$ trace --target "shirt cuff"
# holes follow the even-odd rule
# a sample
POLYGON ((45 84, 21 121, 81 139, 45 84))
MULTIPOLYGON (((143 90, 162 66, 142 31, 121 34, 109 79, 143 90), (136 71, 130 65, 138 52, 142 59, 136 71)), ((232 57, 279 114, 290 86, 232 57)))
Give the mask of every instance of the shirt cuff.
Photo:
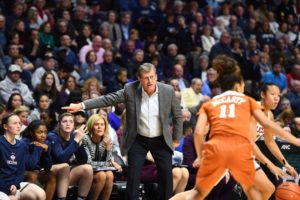
POLYGON ((85 104, 83 102, 81 103, 82 109, 85 109, 85 104))

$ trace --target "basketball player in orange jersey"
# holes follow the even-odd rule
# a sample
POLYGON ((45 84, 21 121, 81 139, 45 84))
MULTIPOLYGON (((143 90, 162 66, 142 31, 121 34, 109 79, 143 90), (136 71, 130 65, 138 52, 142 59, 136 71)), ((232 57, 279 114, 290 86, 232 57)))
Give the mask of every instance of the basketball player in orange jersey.
MULTIPOLYGON (((289 164, 281 152, 277 144, 273 139, 273 132, 265 131, 263 127, 258 123, 254 119, 253 126, 256 130, 256 134, 255 141, 260 140, 264 140, 267 147, 270 151, 288 171, 293 177, 297 177, 298 175, 294 168, 289 164)), ((280 90, 277 85, 270 83, 265 83, 261 88, 260 97, 261 95, 261 102, 257 102, 262 106, 262 110, 267 118, 273 121, 274 119, 273 113, 270 111, 275 109, 279 103, 280 97, 280 90)), ((275 188, 273 184, 268 178, 264 172, 260 167, 258 163, 255 163, 255 168, 256 170, 254 183, 255 187, 261 194, 264 200, 268 200, 275 190, 275 188)), ((263 155, 259 155, 255 154, 260 163, 264 165, 275 175, 274 179, 278 179, 278 175, 282 176, 283 170, 279 169, 267 158, 263 155)), ((285 134, 291 134, 286 132, 285 134)), ((259 148, 256 146, 255 144, 255 148, 259 148)))
MULTIPOLYGON (((214 186, 222 177, 228 171, 232 174, 236 181, 240 183, 249 200, 261 200, 261 195, 254 187, 254 176, 255 172, 252 152, 253 148, 252 143, 254 135, 250 133, 251 119, 253 116, 265 129, 273 131, 281 135, 285 134, 284 130, 280 128, 277 124, 267 119, 255 100, 243 94, 244 86, 244 82, 236 61, 226 56, 222 55, 213 60, 213 68, 219 73, 218 80, 223 93, 215 97, 203 105, 200 110, 195 130, 195 146, 198 157, 195 162, 199 162, 200 166, 197 176, 195 188, 189 191, 174 196, 171 200, 177 200, 181 199, 190 200, 201 200, 205 198, 214 186), (207 134, 205 128, 208 122, 210 126, 210 134, 208 142, 204 142, 204 136, 207 134)), ((300 146, 300 140, 288 135, 286 137, 295 145, 300 146)))

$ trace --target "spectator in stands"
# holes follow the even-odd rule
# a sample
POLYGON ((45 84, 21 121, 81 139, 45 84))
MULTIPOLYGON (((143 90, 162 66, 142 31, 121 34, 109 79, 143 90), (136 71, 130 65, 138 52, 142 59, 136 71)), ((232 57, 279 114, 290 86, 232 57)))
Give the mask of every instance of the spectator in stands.
POLYGON ((275 121, 287 132, 291 133, 291 128, 293 120, 293 119, 295 115, 293 111, 293 110, 289 109, 291 110, 283 110, 278 116, 275 121))
POLYGON ((180 90, 184 90, 185 88, 189 87, 190 84, 189 84, 188 80, 184 78, 184 70, 182 65, 180 64, 175 64, 173 67, 173 74, 172 79, 177 79, 178 81, 180 90))
POLYGON ((287 42, 284 38, 279 38, 281 39, 277 39, 275 43, 275 47, 273 51, 270 52, 271 59, 273 60, 277 59, 278 61, 282 66, 285 70, 289 72, 290 71, 289 66, 293 61, 293 58, 292 53, 287 42))
POLYGON ((121 45, 122 39, 122 34, 120 26, 117 22, 117 13, 115 11, 111 10, 107 12, 107 21, 103 22, 101 26, 103 26, 108 25, 109 31, 109 37, 112 42, 114 47, 117 49, 119 49, 121 45))
POLYGON ((56 87, 57 87, 57 90, 60 90, 60 82, 58 76, 58 74, 54 71, 55 63, 55 59, 53 53, 48 52, 44 55, 43 60, 43 64, 42 66, 37 68, 32 75, 32 85, 34 89, 40 84, 43 76, 45 72, 50 72, 54 75, 56 87))
POLYGON ((286 94, 287 92, 287 82, 286 75, 281 72, 282 71, 282 67, 280 63, 276 62, 275 61, 272 65, 272 70, 264 74, 264 75, 261 80, 262 83, 272 83, 276 84, 280 88, 281 94, 286 94))
POLYGON ((76 78, 74 76, 70 75, 69 75, 65 77, 64 82, 64 83, 61 90, 58 95, 58 108, 60 109, 61 106, 64 106, 71 92, 76 90, 77 89, 76 78))
POLYGON ((54 36, 53 36, 51 24, 49 22, 45 22, 41 25, 39 33, 39 41, 42 46, 46 46, 48 45, 52 48, 54 48, 55 45, 54 40, 54 36))
POLYGON ((26 4, 19 2, 15 2, 17 3, 14 3, 12 8, 12 12, 8 12, 11 14, 7 16, 6 21, 6 26, 7 30, 11 30, 12 25, 14 22, 14 21, 19 19, 20 20, 24 20, 25 7, 26 4))
POLYGON ((249 53, 249 60, 245 60, 242 66, 241 65, 241 70, 243 77, 245 81, 245 93, 246 91, 248 95, 251 95, 257 98, 259 97, 258 90, 260 80, 261 82, 260 66, 258 65, 259 61, 259 52, 256 50, 253 51, 249 53))
POLYGON ((90 50, 94 50, 95 51, 97 56, 97 60, 96 60, 95 64, 101 64, 103 61, 104 50, 105 49, 101 48, 101 43, 102 39, 101 36, 97 35, 93 38, 92 43, 93 44, 89 44, 82 47, 79 52, 79 58, 81 63, 86 63, 86 55, 90 50))
POLYGON ((0 54, 1 58, 3 55, 3 51, 4 49, 2 48, 6 47, 7 41, 6 34, 6 30, 5 26, 6 22, 6 19, 4 15, 0 14, 0 47, 1 45, 0 50, 0 54))
POLYGON ((257 21, 254 17, 250 17, 249 20, 248 24, 245 30, 244 29, 244 33, 247 41, 248 40, 251 38, 257 38, 258 36, 258 32, 257 21))
POLYGON ((169 84, 173 87, 174 91, 179 91, 180 93, 180 90, 179 83, 177 79, 171 79, 169 82, 169 84))
POLYGON ((203 28, 203 32, 201 36, 201 40, 203 51, 207 52, 209 54, 212 47, 216 42, 215 43, 215 39, 212 36, 212 27, 209 25, 205 25, 203 28))
POLYGON ((108 115, 108 119, 109 123, 111 126, 111 127, 115 129, 116 132, 120 127, 121 123, 121 117, 123 113, 125 110, 125 104, 123 103, 119 103, 114 106, 114 110, 113 112, 109 112, 108 115))
POLYGON ((39 33, 38 29, 34 29, 30 30, 30 36, 28 40, 28 41, 25 42, 24 49, 24 54, 31 62, 35 62, 36 58, 37 59, 40 49, 40 45, 41 47, 39 40, 39 33))
POLYGON ((172 73, 173 67, 175 63, 175 59, 178 53, 178 48, 176 44, 172 43, 173 44, 169 44, 167 48, 167 52, 165 56, 163 56, 160 63, 163 70, 164 74, 166 78, 170 78, 172 75, 172 73))
POLYGON ((193 78, 191 83, 191 87, 185 89, 181 91, 182 96, 182 100, 187 108, 190 108, 198 105, 200 101, 203 101, 208 98, 204 96, 201 93, 202 82, 201 79, 197 78, 193 78))
POLYGON ((275 41, 275 36, 270 27, 269 21, 265 20, 261 23, 261 25, 260 30, 258 34, 258 39, 257 37, 258 42, 262 45, 263 44, 267 44, 274 45, 275 41))
POLYGON ((215 81, 216 80, 218 75, 216 70, 212 68, 209 68, 207 71, 207 77, 205 81, 202 81, 203 83, 202 87, 201 92, 204 96, 207 96, 211 98, 213 97, 212 86, 215 81))
POLYGON ((183 68, 183 76, 186 80, 190 80, 192 77, 190 73, 189 74, 189 69, 188 69, 186 56, 182 54, 178 54, 175 58, 175 64, 178 64, 182 66, 183 68))
POLYGON ((23 97, 24 103, 25 105, 30 106, 32 105, 34 101, 31 92, 28 87, 28 86, 23 83, 22 82, 20 78, 21 73, 22 71, 20 66, 16 65, 10 65, 6 78, 2 81, 0 83, 0 90, 1 100, 5 103, 7 103, 9 98, 12 93, 18 93, 23 97))
POLYGON ((100 85, 103 85, 103 83, 102 68, 100 64, 96 64, 97 56, 95 51, 91 50, 86 54, 86 63, 82 63, 80 69, 80 75, 83 80, 86 80, 93 77, 94 78, 95 78, 99 81, 100 85))
POLYGON ((259 53, 260 51, 258 47, 257 41, 256 38, 252 38, 248 39, 247 45, 244 51, 244 61, 248 61, 250 58, 250 53, 256 51, 259 53))
POLYGON ((12 64, 15 64, 20 66, 22 70, 21 76, 20 76, 23 83, 27 85, 31 90, 32 88, 31 81, 32 77, 32 73, 31 70, 35 68, 34 67, 32 63, 25 63, 24 61, 24 57, 22 55, 18 55, 15 57, 13 57, 12 62, 12 64))
POLYGON ((82 28, 82 25, 85 24, 89 24, 88 14, 88 10, 85 4, 86 4, 87 3, 82 1, 84 4, 78 4, 74 7, 73 12, 73 16, 72 20, 75 30, 75 34, 78 35, 78 34, 82 28))
POLYGON ((234 13, 237 17, 237 25, 243 29, 244 30, 248 23, 248 21, 247 17, 245 13, 245 8, 243 4, 238 3, 233 6, 233 15, 234 13))
POLYGON ((231 43, 231 49, 233 57, 239 64, 241 67, 242 65, 242 64, 244 60, 243 56, 243 52, 244 52, 242 47, 241 40, 238 38, 232 38, 231 43))
POLYGON ((133 56, 131 60, 131 63, 128 63, 127 67, 129 76, 131 79, 136 80, 136 73, 140 65, 143 63, 144 59, 144 51, 141 49, 137 49, 133 52, 133 56))
POLYGON ((260 71, 261 77, 267 72, 271 70, 271 67, 270 58, 269 54, 265 53, 266 52, 261 52, 259 55, 259 60, 258 64, 260 71))
POLYGON ((79 61, 74 51, 72 50, 74 49, 72 45, 72 40, 69 34, 63 34, 60 38, 60 45, 57 49, 58 58, 61 58, 57 60, 61 63, 67 63, 72 64, 75 69, 79 70, 79 61))
POLYGON ((279 24, 276 19, 275 16, 274 11, 270 10, 268 12, 268 19, 270 28, 274 35, 278 30, 279 26, 279 24))
POLYGON ((33 7, 29 8, 27 15, 27 25, 30 30, 35 29, 39 29, 41 24, 39 23, 38 18, 38 12, 36 7, 33 7))
POLYGON ((292 66, 291 72, 286 74, 288 87, 289 89, 291 88, 291 84, 292 80, 300 80, 300 64, 296 63, 292 66))
POLYGON ((299 115, 300 113, 300 84, 300 80, 297 80, 295 79, 291 81, 291 90, 284 96, 290 100, 291 106, 296 115, 299 115))
POLYGON ((58 19, 56 25, 55 29, 54 30, 54 38, 55 46, 59 46, 61 43, 61 37, 64 35, 69 35, 69 36, 71 40, 73 50, 76 50, 77 52, 77 44, 76 46, 74 42, 75 36, 75 35, 74 31, 72 31, 73 29, 68 27, 69 23, 68 20, 64 19, 58 19))
POLYGON ((106 18, 106 13, 101 10, 102 9, 100 1, 94 0, 90 2, 90 9, 89 13, 90 17, 90 26, 93 27, 99 27, 103 22, 106 18))
POLYGON ((230 34, 228 32, 224 31, 221 35, 220 41, 212 46, 209 56, 211 62, 217 55, 223 54, 226 55, 230 57, 232 57, 232 54, 230 44, 230 34))
POLYGON ((9 98, 6 106, 7 108, 7 113, 11 113, 15 111, 14 110, 22 105, 24 105, 23 98, 21 94, 17 93, 12 93, 9 98))
MULTIPOLYGON (((28 107, 23 105, 22 105, 18 107, 14 110, 14 112, 13 113, 19 116, 21 123, 21 131, 23 131, 26 127, 27 129, 27 127, 29 123, 29 113, 30 111, 28 107)), ((20 139, 24 136, 20 135, 15 138, 20 139)))
POLYGON ((92 29, 90 25, 86 24, 85 23, 82 27, 81 31, 80 31, 78 36, 76 38, 77 48, 80 49, 84 46, 87 45, 91 45, 92 43, 92 29))
MULTIPOLYGON (((106 163, 100 166, 111 166, 115 167, 118 172, 122 171, 121 166, 114 162, 112 154, 112 145, 110 137, 108 131, 108 125, 107 118, 98 114, 93 114, 88 120, 86 124, 88 130, 88 134, 83 137, 82 144, 87 154, 88 158, 87 163, 91 164, 94 167, 99 166, 101 161, 106 163)), ((93 181, 89 194, 88 198, 92 200, 96 200, 100 198, 104 200, 109 200, 112 190, 113 183, 114 177, 113 172, 109 170, 105 171, 100 170, 94 172, 93 181)))
POLYGON ((41 79, 41 83, 37 86, 33 93, 34 98, 36 102, 38 102, 38 98, 43 94, 45 94, 47 95, 49 99, 49 103, 54 105, 56 102, 58 97, 58 93, 59 93, 56 87, 55 80, 55 78, 52 72, 45 72, 42 77, 41 79))
POLYGON ((28 39, 28 34, 26 32, 25 27, 26 29, 24 21, 20 20, 17 20, 13 23, 12 28, 10 32, 12 33, 14 32, 18 34, 19 38, 19 43, 18 43, 20 48, 23 49, 24 47, 25 41, 29 40, 28 39))
POLYGON ((51 108, 51 112, 53 112, 53 108, 52 110, 51 107, 49 96, 46 94, 42 94, 37 98, 36 103, 37 101, 37 107, 33 109, 30 113, 30 115, 29 117, 30 121, 39 120, 40 120, 41 111, 45 110, 49 110, 49 112, 51 108))
MULTIPOLYGON (((12 59, 15 57, 20 55, 20 50, 18 46, 19 45, 14 44, 10 44, 8 48, 8 54, 3 57, 3 63, 6 67, 7 69, 12 63, 12 59)), ((26 69, 30 69, 31 70, 33 69, 33 65, 32 64, 27 58, 23 56, 24 62, 26 66, 25 70, 26 69)))
POLYGON ((113 59, 113 52, 109 50, 106 50, 103 57, 104 62, 101 65, 102 72, 103 78, 103 85, 107 87, 107 92, 109 92, 113 91, 113 85, 115 85, 115 77, 117 72, 120 67, 120 66, 115 63, 113 59))
POLYGON ((238 25, 238 20, 236 16, 235 15, 231 15, 229 22, 229 24, 226 28, 226 29, 229 34, 231 38, 239 38, 241 41, 242 46, 244 46, 246 43, 246 37, 245 37, 243 29, 238 25))
POLYGON ((293 135, 299 138, 300 138, 300 118, 299 116, 295 116, 293 120, 292 126, 291 130, 293 135))
POLYGON ((7 110, 5 104, 0 104, 0 127, 2 125, 2 121, 3 117, 7 115, 8 114, 6 110, 7 110))
POLYGON ((122 40, 126 41, 127 40, 129 39, 129 36, 132 24, 131 23, 131 16, 130 12, 124 12, 123 14, 122 12, 120 26, 122 34, 122 40))
POLYGON ((70 113, 64 113, 59 116, 58 129, 53 131, 48 134, 47 139, 51 145, 52 150, 51 153, 53 164, 52 171, 58 168, 57 164, 69 163, 70 167, 70 173, 65 175, 69 178, 61 186, 62 198, 66 198, 67 191, 69 186, 78 186, 77 199, 85 199, 87 196, 91 186, 93 178, 93 171, 91 166, 86 163, 88 159, 86 152, 82 144, 81 146, 83 136, 85 135, 85 130, 83 125, 78 129, 74 130, 74 116, 70 113))
POLYGON ((128 80, 128 76, 127 69, 125 68, 121 68, 123 67, 119 68, 116 74, 115 80, 116 78, 115 84, 113 88, 113 91, 117 91, 124 88, 125 84, 126 84, 131 81, 128 80))

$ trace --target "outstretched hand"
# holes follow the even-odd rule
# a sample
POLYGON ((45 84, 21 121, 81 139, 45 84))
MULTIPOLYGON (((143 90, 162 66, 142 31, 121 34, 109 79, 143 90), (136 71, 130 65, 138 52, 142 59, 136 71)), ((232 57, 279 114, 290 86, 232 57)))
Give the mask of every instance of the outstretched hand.
POLYGON ((290 166, 292 165, 286 164, 284 167, 288 170, 289 174, 295 178, 298 177, 298 173, 297 172, 294 168, 295 167, 290 166))
POLYGON ((287 177, 287 175, 282 169, 278 167, 273 164, 269 164, 268 167, 270 171, 274 174, 277 180, 279 180, 279 178, 283 179, 283 178, 287 177))
POLYGON ((69 112, 73 113, 78 111, 82 109, 83 109, 82 106, 82 104, 81 103, 77 103, 77 104, 72 103, 68 106, 61 107, 61 109, 66 110, 69 112))

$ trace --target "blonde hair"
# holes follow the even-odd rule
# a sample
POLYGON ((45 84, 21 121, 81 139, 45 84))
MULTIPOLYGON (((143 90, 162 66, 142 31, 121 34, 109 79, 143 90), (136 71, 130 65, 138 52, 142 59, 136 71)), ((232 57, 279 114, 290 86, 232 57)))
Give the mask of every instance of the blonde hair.
POLYGON ((86 80, 83 85, 82 90, 82 91, 86 91, 90 92, 90 85, 94 83, 96 84, 96 88, 97 88, 96 90, 101 93, 101 86, 99 82, 96 78, 90 78, 86 80))
POLYGON ((28 112, 29 114, 29 108, 26 106, 22 105, 20 106, 14 110, 14 114, 18 115, 24 112, 28 112))
POLYGON ((107 118, 102 115, 98 114, 94 114, 90 116, 86 123, 86 126, 88 130, 90 136, 91 135, 92 137, 93 131, 93 127, 96 122, 101 119, 103 119, 103 120, 105 124, 105 133, 103 134, 107 135, 109 134, 108 131, 108 122, 107 118))

